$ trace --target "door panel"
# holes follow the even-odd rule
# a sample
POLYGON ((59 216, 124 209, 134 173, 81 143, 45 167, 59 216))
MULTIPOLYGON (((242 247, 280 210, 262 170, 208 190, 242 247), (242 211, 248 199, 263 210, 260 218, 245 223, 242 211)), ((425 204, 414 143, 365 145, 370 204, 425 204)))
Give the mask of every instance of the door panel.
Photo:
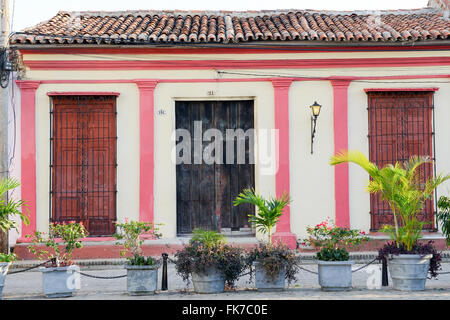
POLYGON ((115 97, 62 96, 53 98, 52 163, 52 221, 61 222, 72 220, 83 222, 90 235, 110 235, 114 233, 116 191, 116 122, 115 97))
MULTIPOLYGON (((246 160, 244 164, 237 164, 237 141, 234 141, 234 158, 232 163, 226 163, 226 130, 240 128, 245 131, 253 128, 253 101, 195 101, 193 102, 176 102, 176 129, 187 129, 191 137, 191 164, 182 163, 176 165, 177 183, 177 230, 178 234, 189 233, 196 228, 219 231, 223 228, 230 228, 234 230, 249 226, 248 219, 248 214, 254 214, 254 208, 246 204, 234 208, 233 201, 243 188, 254 188, 254 164, 248 161, 250 148, 254 148, 253 141, 246 141, 245 148, 246 160), (215 140, 203 141, 203 135, 196 135, 195 121, 201 121, 202 134, 209 129, 216 129, 223 135, 222 157, 217 157, 215 163, 209 164, 203 158, 203 151, 215 140)), ((212 153, 213 158, 216 153, 212 153)))
MULTIPOLYGON (((388 164, 393 164, 397 161, 402 162, 406 161, 412 156, 428 156, 433 159, 432 138, 432 117, 433 101, 431 92, 369 92, 369 139, 370 161, 375 163, 381 168, 388 164)), ((378 230, 385 224, 394 224, 392 213, 388 204, 380 199, 378 195, 371 194, 371 230, 378 230)), ((425 203, 424 209, 419 216, 420 220, 433 222, 425 226, 424 229, 434 229, 434 218, 433 201, 428 199, 425 203)), ((419 173, 423 181, 433 176, 433 164, 425 164, 420 167, 419 173)))

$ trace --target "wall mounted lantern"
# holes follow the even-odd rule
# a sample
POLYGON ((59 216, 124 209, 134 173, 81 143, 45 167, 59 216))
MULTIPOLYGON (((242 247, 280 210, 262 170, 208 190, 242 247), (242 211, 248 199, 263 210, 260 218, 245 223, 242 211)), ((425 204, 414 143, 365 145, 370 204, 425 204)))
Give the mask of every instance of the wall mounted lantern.
POLYGON ((319 104, 315 101, 313 105, 310 106, 312 112, 311 121, 311 154, 313 154, 313 143, 316 130, 316 122, 321 110, 321 105, 319 104))

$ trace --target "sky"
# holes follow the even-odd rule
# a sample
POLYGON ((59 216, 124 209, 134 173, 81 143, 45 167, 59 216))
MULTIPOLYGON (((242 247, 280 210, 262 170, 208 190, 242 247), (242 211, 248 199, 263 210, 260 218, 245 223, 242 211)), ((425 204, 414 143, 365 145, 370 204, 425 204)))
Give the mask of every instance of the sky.
POLYGON ((12 31, 19 31, 27 27, 33 26, 38 23, 49 19, 55 15, 58 11, 115 11, 138 10, 172 10, 176 9, 183 10, 234 10, 238 11, 253 10, 298 9, 337 10, 349 11, 356 10, 375 10, 406 9, 426 7, 428 0, 312 0, 308 1, 300 0, 226 0, 222 1, 214 0, 168 0, 164 1, 146 0, 128 0, 124 1, 110 0, 10 0, 10 8, 12 31))

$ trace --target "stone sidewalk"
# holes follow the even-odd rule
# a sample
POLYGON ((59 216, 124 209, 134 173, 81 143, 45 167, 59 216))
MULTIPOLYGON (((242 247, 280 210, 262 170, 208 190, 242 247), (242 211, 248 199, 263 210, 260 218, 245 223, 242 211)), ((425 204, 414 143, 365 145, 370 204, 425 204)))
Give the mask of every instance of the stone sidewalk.
MULTIPOLYGON (((186 285, 176 273, 173 263, 168 264, 168 291, 158 290, 155 295, 147 296, 128 296, 126 289, 126 278, 108 279, 98 279, 81 275, 81 287, 73 297, 60 299, 61 300, 195 300, 346 300, 390 300, 394 299, 409 300, 450 300, 450 274, 441 274, 437 280, 433 279, 427 280, 426 290, 421 292, 401 292, 392 289, 392 282, 389 278, 389 287, 381 287, 381 264, 374 263, 367 267, 353 273, 353 290, 345 292, 322 292, 318 284, 317 275, 311 272, 317 272, 317 265, 312 262, 300 266, 312 273, 301 269, 297 274, 297 281, 293 283, 283 292, 257 292, 254 287, 254 283, 249 281, 248 275, 242 277, 236 284, 236 288, 220 294, 197 294, 193 292, 192 285, 186 285)), ((20 273, 7 275, 3 295, 4 300, 45 299, 42 293, 42 274, 36 269, 20 273)), ((120 261, 99 263, 81 266, 81 272, 91 275, 105 277, 118 276, 127 274, 120 261)), ((444 261, 441 272, 450 272, 450 261, 444 261)), ((158 288, 161 289, 161 268, 159 272, 158 288)), ((363 266, 362 262, 353 266, 353 271, 363 266)), ((17 271, 14 267, 11 271, 17 271)))

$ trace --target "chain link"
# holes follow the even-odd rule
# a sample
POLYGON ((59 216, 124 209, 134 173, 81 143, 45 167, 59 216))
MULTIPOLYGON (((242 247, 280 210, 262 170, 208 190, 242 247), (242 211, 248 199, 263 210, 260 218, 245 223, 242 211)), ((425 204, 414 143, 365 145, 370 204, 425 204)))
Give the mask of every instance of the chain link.
POLYGON ((81 275, 92 278, 101 279, 115 279, 127 277, 127 274, 118 276, 99 276, 91 275, 84 273, 80 271, 75 270, 75 272, 79 273, 81 275))
POLYGON ((35 266, 27 268, 23 270, 16 271, 10 272, 8 271, 7 275, 9 275, 25 272, 42 266, 46 264, 47 263, 54 261, 54 259, 51 259, 35 266))

